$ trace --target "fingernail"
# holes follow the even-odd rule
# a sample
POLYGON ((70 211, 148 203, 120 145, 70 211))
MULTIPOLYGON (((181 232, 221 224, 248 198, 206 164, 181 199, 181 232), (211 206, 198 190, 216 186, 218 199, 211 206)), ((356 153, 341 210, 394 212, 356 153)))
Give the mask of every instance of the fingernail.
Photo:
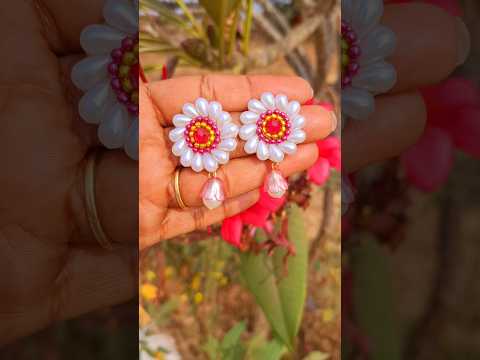
POLYGON ((471 45, 470 36, 469 32, 465 24, 460 17, 455 17, 455 26, 457 42, 457 61, 456 65, 459 66, 463 64, 466 60, 469 54, 471 45))
POLYGON ((338 120, 336 115, 334 111, 330 111, 330 112, 332 119, 332 132, 334 132, 337 128, 338 124, 338 120))

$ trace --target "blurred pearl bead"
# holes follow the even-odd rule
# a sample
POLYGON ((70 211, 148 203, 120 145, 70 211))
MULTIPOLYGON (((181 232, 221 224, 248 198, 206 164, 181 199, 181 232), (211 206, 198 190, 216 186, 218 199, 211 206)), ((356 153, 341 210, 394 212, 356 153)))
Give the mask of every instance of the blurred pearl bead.
POLYGON ((247 112, 243 112, 240 117, 241 122, 246 125, 249 124, 255 123, 259 118, 259 116, 257 113, 250 111, 245 111, 247 112))
POLYGON ((192 169, 196 172, 201 172, 203 169, 203 161, 202 154, 198 153, 196 153, 193 157, 191 165, 192 169))
POLYGON ((281 162, 284 158, 284 154, 283 152, 278 146, 274 144, 270 144, 269 146, 270 160, 277 163, 281 162))
POLYGON ((180 161, 183 167, 188 167, 191 165, 194 154, 192 150, 191 149, 187 149, 182 155, 180 161))
POLYGON ((202 190, 202 199, 203 203, 208 209, 212 210, 219 207, 224 201, 225 197, 223 188, 223 184, 221 180, 217 178, 210 178, 205 184, 202 190))
POLYGON ((255 134, 257 129, 257 125, 255 124, 248 124, 250 125, 245 125, 240 128, 240 130, 239 135, 242 140, 247 141, 251 136, 255 134))
POLYGON ((257 147, 257 158, 262 161, 264 161, 268 159, 270 155, 268 146, 265 142, 261 141, 259 141, 259 143, 257 147))
POLYGON ((215 149, 212 152, 213 157, 217 160, 219 164, 226 164, 229 160, 229 153, 224 151, 215 149))
POLYGON ((218 163, 213 157, 213 156, 208 153, 204 154, 203 155, 203 163, 205 170, 212 173, 218 169, 218 163))
POLYGON ((259 142, 259 138, 256 135, 248 139, 244 146, 244 149, 247 154, 252 154, 256 153, 259 142))
POLYGON ((288 99, 286 95, 280 94, 276 96, 276 105, 279 110, 286 113, 288 109, 288 99))
POLYGON ((264 112, 268 110, 266 108, 259 100, 253 99, 248 102, 248 109, 253 112, 258 114, 262 114, 264 112))
POLYGON ((295 153, 297 149, 297 145, 295 143, 291 142, 284 142, 280 144, 279 145, 280 149, 285 152, 285 153, 290 155, 295 153))
POLYGON ((200 115, 203 116, 208 116, 208 102, 206 99, 202 98, 198 98, 195 103, 196 108, 200 115))
POLYGON ((186 105, 185 103, 182 110, 185 115, 191 118, 193 118, 199 116, 199 114, 196 109, 194 105, 190 103, 187 103, 186 105))
POLYGON ((296 144, 298 144, 304 142, 306 138, 306 135, 304 131, 302 130, 295 130, 288 138, 287 140, 296 144))
POLYGON ((208 113, 211 118, 214 119, 218 119, 219 117, 222 113, 222 107, 220 103, 213 101, 214 102, 210 102, 208 109, 208 113))
POLYGON ((184 115, 178 114, 179 115, 175 115, 173 119, 173 124, 177 127, 185 127, 192 119, 189 117, 184 115))
POLYGON ((237 146, 237 142, 235 139, 229 138, 230 139, 225 139, 222 141, 220 143, 218 147, 219 150, 228 151, 233 151, 236 147, 237 146))
POLYGON ((300 109, 300 103, 297 101, 291 101, 288 106, 287 112, 288 116, 289 116, 292 118, 299 113, 300 109))
POLYGON ((285 193, 288 189, 288 183, 284 177, 283 177, 279 171, 273 170, 268 176, 265 182, 264 188, 267 193, 273 198, 282 198, 285 193))
POLYGON ((261 94, 261 100, 265 107, 266 105, 267 109, 274 110, 275 108, 275 98, 273 94, 269 92, 268 92, 261 94))
POLYGON ((170 141, 175 142, 179 140, 183 137, 184 137, 185 129, 184 127, 179 127, 181 128, 175 128, 169 132, 169 137, 170 141))

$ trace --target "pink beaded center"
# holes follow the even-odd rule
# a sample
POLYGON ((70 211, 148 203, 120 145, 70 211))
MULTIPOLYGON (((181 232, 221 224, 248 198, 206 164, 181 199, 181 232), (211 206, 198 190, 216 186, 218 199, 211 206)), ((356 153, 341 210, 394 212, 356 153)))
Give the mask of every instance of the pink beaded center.
POLYGON ((342 19, 341 28, 341 39, 342 57, 341 84, 342 88, 348 87, 352 84, 352 80, 354 76, 358 73, 360 66, 358 61, 361 54, 361 49, 359 45, 357 35, 349 23, 343 20, 342 19))
POLYGON ((286 141, 291 131, 291 124, 287 114, 278 110, 269 110, 261 115, 257 123, 257 134, 260 139, 265 142, 271 144, 277 144, 286 141))
POLYGON ((111 62, 109 63, 108 70, 111 77, 111 86, 117 96, 118 101, 125 105, 127 109, 131 114, 138 115, 139 109, 138 105, 139 99, 138 91, 139 87, 139 44, 138 35, 135 37, 127 37, 122 40, 121 47, 113 50, 111 53, 111 62))
POLYGON ((217 147, 221 139, 220 132, 215 122, 208 117, 199 116, 190 121, 186 127, 184 135, 190 149, 197 153, 201 153, 201 154, 210 152, 217 147))

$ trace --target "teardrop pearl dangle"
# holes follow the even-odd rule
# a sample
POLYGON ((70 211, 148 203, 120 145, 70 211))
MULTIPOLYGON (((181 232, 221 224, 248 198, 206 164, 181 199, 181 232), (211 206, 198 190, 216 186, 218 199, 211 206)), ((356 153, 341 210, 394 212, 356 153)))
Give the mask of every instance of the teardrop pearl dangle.
POLYGON ((198 98, 194 104, 188 103, 183 106, 182 113, 174 116, 173 121, 175 128, 169 132, 169 137, 173 144, 171 153, 180 158, 180 164, 184 167, 189 167, 197 173, 207 170, 209 178, 203 187, 200 195, 204 206, 211 210, 219 207, 225 199, 223 182, 216 175, 219 166, 227 164, 230 157, 230 152, 234 151, 237 145, 236 137, 239 130, 238 126, 233 122, 230 114, 222 110, 222 105, 216 101, 209 102, 203 98, 198 98))
POLYGON ((306 134, 303 129, 306 120, 300 113, 301 107, 299 101, 289 101, 286 95, 280 94, 275 96, 271 93, 267 92, 261 95, 260 99, 253 99, 248 102, 248 110, 242 113, 240 119, 242 123, 239 134, 241 139, 245 141, 244 149, 247 154, 256 154, 257 158, 262 161, 270 160, 272 163, 272 170, 266 178, 264 187, 266 192, 273 198, 279 198, 283 197, 288 189, 288 183, 281 173, 278 168, 278 164, 283 161, 286 155, 293 155, 297 149, 297 145, 304 142, 306 138, 306 134))

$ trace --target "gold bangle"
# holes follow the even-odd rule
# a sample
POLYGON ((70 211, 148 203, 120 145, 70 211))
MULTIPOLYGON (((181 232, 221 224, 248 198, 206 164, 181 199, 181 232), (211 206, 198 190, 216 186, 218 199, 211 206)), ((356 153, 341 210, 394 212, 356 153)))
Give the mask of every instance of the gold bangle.
POLYGON ((177 168, 175 172, 174 179, 174 188, 175 198, 180 209, 184 209, 187 208, 181 196, 180 189, 180 168, 177 168))
POLYGON ((95 198, 95 170, 96 160, 99 152, 99 148, 90 152, 88 156, 85 171, 84 185, 85 189, 85 200, 87 217, 91 230, 95 238, 102 248, 109 250, 114 249, 111 242, 108 238, 103 230, 98 216, 95 198))

